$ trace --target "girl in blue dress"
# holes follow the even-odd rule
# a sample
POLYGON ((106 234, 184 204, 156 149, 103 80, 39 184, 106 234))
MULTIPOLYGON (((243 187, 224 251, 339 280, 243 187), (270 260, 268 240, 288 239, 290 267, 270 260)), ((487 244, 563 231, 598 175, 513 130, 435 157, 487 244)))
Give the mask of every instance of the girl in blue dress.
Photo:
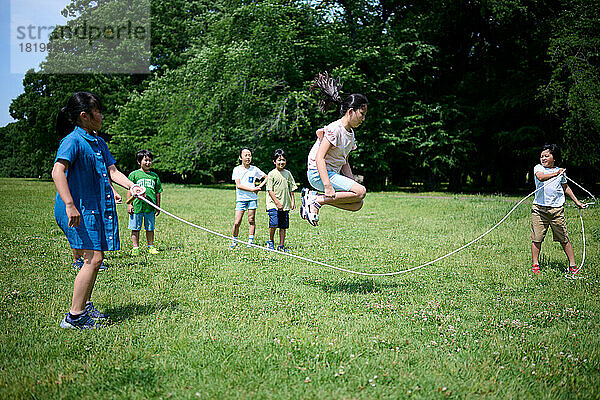
POLYGON ((98 326, 93 318, 107 318, 106 314, 99 313, 90 300, 98 272, 104 257, 104 251, 112 251, 120 249, 117 215, 111 181, 131 191, 135 195, 142 195, 145 190, 132 182, 115 167, 115 160, 108 149, 106 142, 96 134, 102 126, 101 102, 97 95, 86 92, 77 92, 70 97, 66 106, 60 110, 57 120, 57 130, 60 135, 67 134, 60 143, 52 173, 52 177, 57 188, 57 194, 55 200, 55 217, 58 224, 65 234, 71 247, 82 255, 84 262, 75 279, 71 306, 70 310, 60 324, 61 328, 88 329, 98 326))

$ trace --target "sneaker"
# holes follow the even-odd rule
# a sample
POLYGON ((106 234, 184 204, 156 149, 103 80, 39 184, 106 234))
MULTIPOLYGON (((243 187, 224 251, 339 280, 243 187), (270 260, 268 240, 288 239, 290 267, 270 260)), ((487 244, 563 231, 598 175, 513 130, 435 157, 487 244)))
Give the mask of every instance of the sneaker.
POLYGON ((138 256, 140 253, 140 249, 138 248, 132 248, 131 253, 130 251, 131 256, 138 256))
POLYGON ((534 264, 532 267, 532 272, 536 274, 540 274, 540 268, 538 264, 534 264))
POLYGON ((149 254, 150 254, 154 255, 159 254, 159 250, 155 247, 153 245, 149 245, 151 246, 148 246, 148 250, 149 254))
POLYGON ((84 259, 81 257, 79 258, 73 262, 73 269, 77 271, 79 271, 82 267, 84 263, 84 259))
POLYGON ((61 328, 70 329, 95 329, 102 326, 101 324, 96 322, 89 316, 87 312, 85 312, 76 319, 72 319, 69 313, 66 313, 65 318, 61 321, 60 326, 61 328))
POLYGON ((102 313, 94 307, 93 303, 90 300, 90 302, 86 304, 84 311, 92 318, 97 319, 104 319, 109 318, 109 315, 105 313, 102 313))
POLYGON ((272 250, 276 249, 274 247, 274 242, 269 240, 269 241, 266 242, 266 247, 271 250, 272 250))
POLYGON ((569 269, 569 271, 573 276, 579 273, 580 269, 580 267, 576 266, 570 266, 569 269))
POLYGON ((253 241, 249 241, 248 243, 247 241, 246 248, 251 248, 253 244, 253 241))
POLYGON ((236 248, 237 244, 237 242, 232 242, 229 247, 229 248, 233 250, 234 249, 236 248))
POLYGON ((99 266, 99 271, 105 271, 108 267, 109 266, 105 264, 104 261, 102 261, 100 267, 99 266))
POLYGON ((307 213, 308 203, 307 202, 310 191, 308 188, 303 188, 301 192, 301 206, 299 211, 302 219, 307 219, 307 213))
POLYGON ((289 251, 285 246, 281 245, 279 245, 277 250, 285 253, 289 253, 289 251))

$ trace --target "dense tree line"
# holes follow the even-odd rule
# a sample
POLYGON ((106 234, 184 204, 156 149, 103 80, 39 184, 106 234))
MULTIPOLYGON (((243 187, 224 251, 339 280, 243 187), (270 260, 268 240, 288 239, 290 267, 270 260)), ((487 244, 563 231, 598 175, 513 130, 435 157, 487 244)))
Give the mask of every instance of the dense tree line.
MULTIPOLYGON (((565 165, 585 182, 594 183, 600 168, 600 94, 599 65, 600 18, 596 0, 498 0, 478 1, 326 0, 318 1, 273 0, 251 1, 227 0, 151 0, 151 73, 143 75, 104 74, 62 75, 27 73, 24 79, 25 92, 11 104, 11 115, 18 121, 0 129, 0 174, 14 176, 48 176, 59 139, 53 129, 57 111, 71 93, 80 89, 100 94, 106 106, 103 133, 122 170, 135 169, 135 150, 146 147, 158 155, 155 166, 165 181, 204 182, 228 181, 241 145, 254 148, 256 164, 269 170, 272 150, 282 146, 289 154, 288 166, 301 182, 304 178, 305 163, 316 129, 338 117, 335 113, 321 115, 307 88, 317 72, 326 70, 344 81, 344 92, 361 92, 371 100, 367 122, 357 132, 359 147, 351 159, 354 172, 364 176, 366 186, 373 189, 423 183, 425 188, 438 188, 445 181, 453 191, 467 187, 508 191, 527 185, 526 177, 536 161, 538 147, 545 142, 558 142, 564 149, 565 165)), ((64 11, 80 18, 110 0, 95 2, 75 0, 64 11)))

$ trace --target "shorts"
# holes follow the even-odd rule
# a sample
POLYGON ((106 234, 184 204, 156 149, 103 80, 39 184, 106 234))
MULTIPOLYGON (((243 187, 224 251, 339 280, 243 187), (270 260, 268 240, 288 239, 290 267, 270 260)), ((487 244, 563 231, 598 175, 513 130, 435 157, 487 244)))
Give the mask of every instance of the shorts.
POLYGON ((269 228, 289 229, 289 211, 280 211, 276 209, 271 209, 267 211, 269 218, 269 228))
MULTIPOLYGON (((339 191, 350 191, 351 187, 357 182, 345 176, 340 174, 333 171, 327 171, 331 184, 336 192, 339 191)), ((307 169, 307 176, 308 180, 312 187, 316 189, 317 191, 324 192, 324 187, 317 169, 307 169)))
POLYGON ((240 211, 253 210, 257 209, 257 200, 248 200, 246 201, 236 201, 236 211, 240 211))
POLYGON ((553 240, 560 243, 565 244, 569 242, 567 231, 566 220, 564 214, 564 207, 550 207, 533 204, 531 218, 531 238, 532 242, 541 243, 545 238, 549 225, 553 233, 553 240))
POLYGON ((128 228, 131 230, 137 231, 141 230, 142 222, 146 231, 155 231, 155 212, 149 212, 147 213, 138 213, 130 214, 129 219, 129 223, 128 228))

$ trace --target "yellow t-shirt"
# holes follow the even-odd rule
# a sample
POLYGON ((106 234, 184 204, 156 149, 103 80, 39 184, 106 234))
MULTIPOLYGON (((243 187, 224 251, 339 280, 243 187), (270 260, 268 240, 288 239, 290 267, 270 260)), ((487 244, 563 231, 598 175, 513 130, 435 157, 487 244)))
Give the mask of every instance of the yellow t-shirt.
POLYGON ((283 206, 283 211, 287 211, 291 210, 292 201, 291 199, 292 193, 297 187, 297 186, 291 173, 287 170, 278 171, 276 168, 268 173, 266 184, 266 210, 277 209, 277 208, 268 191, 273 191, 278 200, 283 206))

